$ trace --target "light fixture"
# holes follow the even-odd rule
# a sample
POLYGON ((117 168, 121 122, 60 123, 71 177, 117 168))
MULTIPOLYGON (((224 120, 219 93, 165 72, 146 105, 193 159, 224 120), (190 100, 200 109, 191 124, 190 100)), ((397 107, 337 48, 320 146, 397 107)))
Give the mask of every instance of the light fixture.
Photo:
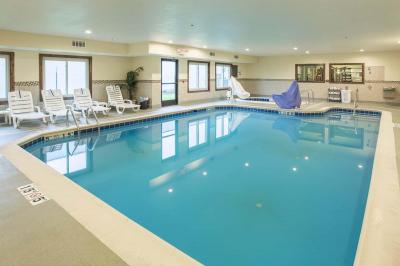
POLYGON ((306 54, 310 54, 310 51, 306 50, 308 51, 305 51, 306 54))
POLYGON ((298 47, 293 47, 293 50, 297 51, 298 49, 298 47))
POLYGON ((364 52, 365 50, 364 49, 360 49, 360 52, 364 52))
POLYGON ((209 46, 205 45, 204 44, 203 49, 207 49, 208 47, 209 46))
POLYGON ((246 162, 245 162, 244 166, 247 167, 251 166, 250 165, 250 163, 246 162))
POLYGON ((400 44, 400 40, 396 43, 400 44))
POLYGON ((171 40, 169 40, 168 43, 171 44, 174 42, 171 40))
POLYGON ((172 193, 173 191, 172 187, 171 189, 170 187, 168 190, 168 193, 172 193))
POLYGON ((360 169, 363 169, 363 165, 362 164, 358 164, 358 166, 356 166, 360 169))
POLYGON ((296 166, 295 168, 294 166, 292 169, 293 172, 296 172, 297 170, 296 166))
POLYGON ((249 52, 251 50, 248 48, 246 48, 245 51, 249 52))
POLYGON ((309 158, 310 157, 306 156, 305 155, 304 160, 309 160, 309 158))
POLYGON ((88 29, 89 30, 85 30, 85 34, 92 34, 92 31, 88 29))
POLYGON ((205 170, 202 174, 203 176, 207 176, 208 174, 207 170, 206 172, 205 170))

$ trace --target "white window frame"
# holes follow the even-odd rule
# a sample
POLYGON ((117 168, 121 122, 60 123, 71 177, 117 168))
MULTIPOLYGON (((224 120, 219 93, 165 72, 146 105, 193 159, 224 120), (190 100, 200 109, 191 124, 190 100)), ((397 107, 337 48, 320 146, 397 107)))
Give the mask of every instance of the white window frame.
POLYGON ((63 95, 66 96, 72 96, 73 94, 73 89, 76 89, 74 88, 69 88, 68 85, 68 62, 85 62, 86 64, 86 86, 85 88, 91 89, 90 86, 90 81, 91 77, 90 73, 91 61, 89 57, 88 58, 82 57, 72 57, 64 56, 60 55, 59 57, 57 56, 49 56, 43 55, 41 65, 42 63, 42 89, 46 90, 53 89, 58 89, 56 88, 47 88, 46 85, 46 61, 63 61, 67 63, 65 64, 66 70, 66 78, 65 82, 66 94, 63 95))
MULTIPOLYGON (((232 65, 228 63, 216 63, 215 66, 215 86, 216 90, 225 90, 229 89, 229 85, 221 87, 218 87, 218 80, 217 69, 218 67, 222 67, 223 68, 223 72, 221 73, 224 73, 225 68, 228 68, 229 66, 229 76, 232 76, 232 65)), ((224 79, 224 76, 222 76, 222 79, 224 79)), ((229 80, 228 81, 229 83, 229 80)))
POLYGON ((0 98, 0 101, 7 101, 8 95, 8 94, 11 90, 11 68, 11 57, 9 54, 3 53, 0 52, 0 58, 1 58, 5 59, 6 65, 5 71, 6 89, 5 96, 4 98, 0 98))
POLYGON ((187 68, 188 78, 187 82, 188 84, 188 91, 189 93, 202 92, 209 92, 210 90, 210 64, 209 62, 197 61, 190 61, 189 59, 187 68), (199 83, 199 66, 201 65, 205 65, 207 68, 206 74, 207 76, 206 85, 207 83, 206 88, 200 88, 199 83), (190 71, 190 66, 193 65, 197 65, 197 85, 196 87, 190 87, 190 76, 191 78, 190 71))

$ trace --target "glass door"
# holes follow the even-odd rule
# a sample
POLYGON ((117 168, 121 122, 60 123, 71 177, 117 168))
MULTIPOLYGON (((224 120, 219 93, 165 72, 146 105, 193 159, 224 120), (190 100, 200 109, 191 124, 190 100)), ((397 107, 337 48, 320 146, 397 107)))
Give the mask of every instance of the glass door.
POLYGON ((161 59, 161 102, 162 106, 176 105, 178 102, 178 97, 177 93, 178 87, 178 60, 172 59, 161 59))

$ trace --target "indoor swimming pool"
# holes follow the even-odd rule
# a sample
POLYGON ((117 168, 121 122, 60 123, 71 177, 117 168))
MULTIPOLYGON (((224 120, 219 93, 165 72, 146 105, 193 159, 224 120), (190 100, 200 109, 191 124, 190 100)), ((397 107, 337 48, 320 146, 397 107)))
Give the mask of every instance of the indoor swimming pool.
POLYGON ((358 113, 354 117, 351 112, 339 111, 313 116, 293 116, 240 110, 212 109, 183 116, 166 118, 74 136, 42 141, 26 148, 29 152, 129 218, 201 263, 208 265, 353 265, 367 199, 380 121, 379 114, 358 113))

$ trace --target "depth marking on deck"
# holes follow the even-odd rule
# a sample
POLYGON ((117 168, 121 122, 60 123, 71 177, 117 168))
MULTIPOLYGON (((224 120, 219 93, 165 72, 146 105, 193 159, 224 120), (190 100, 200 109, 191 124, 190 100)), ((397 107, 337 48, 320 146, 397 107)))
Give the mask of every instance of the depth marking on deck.
POLYGON ((47 198, 32 182, 32 184, 28 184, 23 186, 18 187, 17 189, 25 198, 27 200, 31 203, 31 205, 35 206, 49 200, 48 196, 47 198))

